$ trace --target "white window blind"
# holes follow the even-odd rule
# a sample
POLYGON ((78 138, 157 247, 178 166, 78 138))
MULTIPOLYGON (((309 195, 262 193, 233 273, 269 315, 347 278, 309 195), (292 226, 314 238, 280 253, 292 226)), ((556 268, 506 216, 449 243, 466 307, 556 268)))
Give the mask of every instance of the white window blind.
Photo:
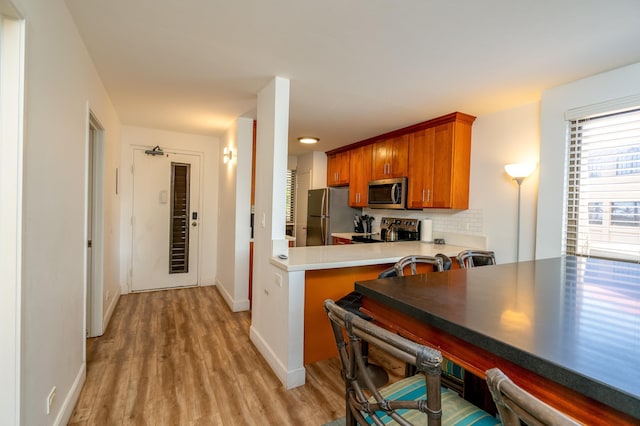
POLYGON ((570 139, 568 157, 568 168, 567 205, 565 229, 565 254, 587 256, 640 262, 640 108, 624 112, 570 120, 570 139))
POLYGON ((296 178, 296 170, 288 169, 286 177, 286 222, 289 226, 295 222, 295 200, 296 178))

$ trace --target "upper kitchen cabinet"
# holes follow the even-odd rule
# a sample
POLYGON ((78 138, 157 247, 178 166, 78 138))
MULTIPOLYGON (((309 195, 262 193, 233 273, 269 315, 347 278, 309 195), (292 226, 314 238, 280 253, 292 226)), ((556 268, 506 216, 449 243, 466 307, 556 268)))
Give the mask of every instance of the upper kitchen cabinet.
POLYGON ((343 186, 349 184, 350 162, 350 154, 348 150, 343 152, 336 153, 327 155, 327 186, 343 186))
POLYGON ((372 154, 372 145, 366 145, 350 150, 349 203, 350 207, 367 207, 368 203, 368 183, 371 178, 372 154))
POLYGON ((431 207, 432 201, 434 166, 433 168, 434 138, 434 128, 429 128, 409 134, 409 164, 408 179, 407 202, 407 208, 412 209, 421 209, 427 207, 431 207))
POLYGON ((374 143, 372 149, 372 180, 398 177, 405 177, 408 175, 409 137, 406 133, 395 137, 380 141, 374 143))
POLYGON ((435 208, 468 209, 469 197, 470 159, 471 147, 471 128, 475 117, 457 112, 431 121, 432 126, 420 131, 414 132, 411 136, 410 152, 411 158, 410 162, 408 208, 435 208))

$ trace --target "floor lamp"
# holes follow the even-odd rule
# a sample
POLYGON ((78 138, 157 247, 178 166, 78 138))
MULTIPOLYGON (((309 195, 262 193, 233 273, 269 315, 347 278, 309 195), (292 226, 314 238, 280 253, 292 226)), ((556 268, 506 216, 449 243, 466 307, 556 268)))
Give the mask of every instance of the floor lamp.
POLYGON ((521 185, 524 179, 530 175, 534 170, 536 166, 534 163, 519 163, 515 164, 508 164, 504 166, 507 174, 512 177, 512 179, 516 181, 518 185, 518 193, 517 216, 517 232, 516 255, 516 262, 520 261, 519 260, 520 234, 520 217, 521 195, 521 185))

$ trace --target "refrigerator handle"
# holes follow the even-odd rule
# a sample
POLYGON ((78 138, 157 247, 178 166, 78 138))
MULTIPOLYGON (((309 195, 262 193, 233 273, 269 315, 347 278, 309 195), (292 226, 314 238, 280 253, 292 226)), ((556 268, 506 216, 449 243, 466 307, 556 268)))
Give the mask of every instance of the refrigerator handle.
POLYGON ((326 210, 326 198, 329 190, 325 190, 322 195, 321 206, 321 221, 320 219, 321 227, 321 234, 322 244, 325 245, 327 244, 325 233, 326 216, 328 212, 326 210))

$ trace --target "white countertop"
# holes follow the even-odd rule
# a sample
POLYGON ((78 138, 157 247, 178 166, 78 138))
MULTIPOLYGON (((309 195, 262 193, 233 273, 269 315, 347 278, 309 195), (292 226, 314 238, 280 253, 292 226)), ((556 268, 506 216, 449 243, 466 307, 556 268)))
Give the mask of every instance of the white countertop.
POLYGON ((441 245, 417 241, 415 242, 395 242, 360 244, 333 245, 289 248, 288 253, 288 259, 281 259, 277 257, 271 257, 270 263, 286 271, 296 271, 328 269, 394 263, 402 257, 410 255, 423 255, 432 256, 438 253, 442 253, 450 257, 456 256, 460 251, 470 249, 479 249, 479 247, 453 245, 449 244, 441 245))

